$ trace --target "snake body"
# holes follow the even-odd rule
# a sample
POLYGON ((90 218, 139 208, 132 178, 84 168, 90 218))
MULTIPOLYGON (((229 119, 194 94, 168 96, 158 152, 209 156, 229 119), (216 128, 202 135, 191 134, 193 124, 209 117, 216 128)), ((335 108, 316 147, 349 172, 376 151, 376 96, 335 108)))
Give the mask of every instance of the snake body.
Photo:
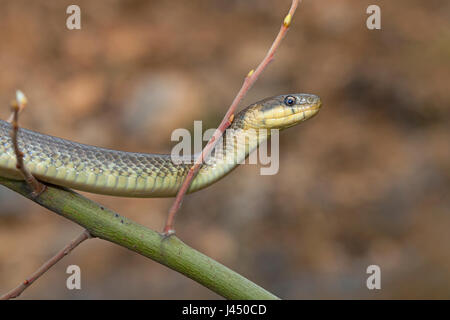
MULTIPOLYGON (((118 196, 135 197, 168 197, 175 196, 193 162, 175 162, 169 154, 153 154, 124 152, 86 145, 20 128, 18 136, 19 148, 24 154, 24 164, 35 177, 44 182, 88 192, 118 196)), ((294 94, 272 97, 250 105, 237 114, 224 136, 223 148, 215 148, 192 182, 189 192, 193 192, 212 184, 229 173, 240 163, 270 135, 270 129, 283 129, 297 124, 314 116, 321 106, 320 97, 308 94, 294 94)), ((0 176, 15 179, 23 179, 16 167, 16 159, 10 135, 11 125, 0 119, 0 176)))

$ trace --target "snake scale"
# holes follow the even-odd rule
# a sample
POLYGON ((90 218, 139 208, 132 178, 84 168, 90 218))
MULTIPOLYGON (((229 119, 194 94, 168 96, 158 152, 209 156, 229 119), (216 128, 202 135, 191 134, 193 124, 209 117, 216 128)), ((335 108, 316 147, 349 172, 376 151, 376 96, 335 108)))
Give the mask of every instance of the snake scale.
MULTIPOLYGON (((86 145, 20 128, 18 138, 20 150, 24 153, 24 164, 33 175, 44 182, 94 193, 118 196, 135 197, 174 197, 193 163, 175 163, 169 154, 153 154, 124 152, 86 145)), ((227 175, 270 135, 270 129, 284 129, 300 123, 316 115, 322 104, 318 96, 310 94, 290 94, 268 98, 250 105, 238 113, 227 130, 222 148, 216 148, 206 163, 202 166, 190 187, 189 192, 193 192, 206 187, 227 175)), ((15 179, 23 179, 16 167, 16 160, 10 136, 11 125, 0 119, 0 176, 15 179)))

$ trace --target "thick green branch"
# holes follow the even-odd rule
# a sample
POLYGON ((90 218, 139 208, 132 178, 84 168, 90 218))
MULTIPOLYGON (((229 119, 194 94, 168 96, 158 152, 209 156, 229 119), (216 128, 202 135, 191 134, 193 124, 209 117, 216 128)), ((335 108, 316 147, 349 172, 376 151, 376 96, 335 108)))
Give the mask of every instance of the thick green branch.
POLYGON ((278 299, 277 297, 228 268, 188 246, 175 236, 171 236, 167 238, 160 234, 122 216, 70 190, 50 185, 37 199, 33 199, 29 188, 25 182, 12 180, 0 177, 0 184, 26 197, 87 229, 91 235, 117 244, 143 255, 187 276, 222 296, 229 299, 278 299))

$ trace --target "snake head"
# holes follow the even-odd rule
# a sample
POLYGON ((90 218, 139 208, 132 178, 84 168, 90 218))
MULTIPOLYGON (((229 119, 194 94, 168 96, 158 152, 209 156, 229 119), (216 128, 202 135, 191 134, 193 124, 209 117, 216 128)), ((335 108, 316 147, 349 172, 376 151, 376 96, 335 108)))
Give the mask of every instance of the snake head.
POLYGON ((238 115, 239 121, 243 122, 243 128, 264 129, 277 129, 282 130, 298 124, 316 115, 322 105, 321 99, 317 96, 312 94, 301 94, 291 94, 283 95, 267 98, 252 105, 241 111, 238 115))

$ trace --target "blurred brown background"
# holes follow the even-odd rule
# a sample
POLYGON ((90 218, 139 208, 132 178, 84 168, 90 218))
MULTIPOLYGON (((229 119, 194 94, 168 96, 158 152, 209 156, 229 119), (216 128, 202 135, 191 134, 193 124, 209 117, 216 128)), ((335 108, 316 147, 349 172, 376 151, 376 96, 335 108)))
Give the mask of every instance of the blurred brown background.
MULTIPOLYGON (((178 237, 283 298, 450 298, 450 129, 450 1, 306 1, 298 9, 293 25, 273 62, 249 93, 242 106, 271 95, 298 92, 319 94, 324 105, 317 118, 281 133, 280 170, 276 176, 259 176, 259 166, 242 166, 215 185, 186 198, 177 222, 178 237), (381 266, 382 289, 375 292, 366 289, 366 267, 373 264, 381 266), (381 30, 366 29, 366 9, 371 3, 381 6, 381 30)), ((9 103, 16 89, 23 90, 31 102, 20 120, 25 128, 85 143, 122 150, 146 152, 170 152, 172 130, 180 127, 193 128, 193 120, 203 120, 204 128, 216 127, 241 84, 245 74, 260 62, 276 34, 291 1, 260 0, 130 1, 76 1, 82 12, 82 30, 66 30, 66 9, 73 1, 4 1, 0 1, 0 115, 4 120, 9 114, 9 103)), ((183 276, 141 256, 101 240, 89 240, 74 251, 22 295, 23 299, 42 298, 208 299, 220 297, 183 276), (67 291, 65 270, 70 263, 82 267, 82 290, 67 291)), ((81 231, 80 227, 0 187, 0 293, 15 286, 81 231)), ((150 228, 161 230, 172 199, 131 199, 89 195, 87 196, 150 228)))

